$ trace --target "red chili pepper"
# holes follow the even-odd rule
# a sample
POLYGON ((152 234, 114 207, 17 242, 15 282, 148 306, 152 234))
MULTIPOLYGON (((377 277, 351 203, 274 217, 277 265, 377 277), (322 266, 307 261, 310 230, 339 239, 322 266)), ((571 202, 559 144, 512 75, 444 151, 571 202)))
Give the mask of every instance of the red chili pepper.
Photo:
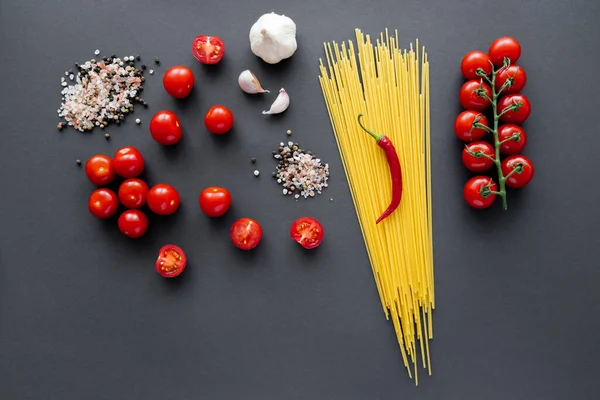
POLYGON ((392 213, 399 205, 402 195, 402 175, 400 162, 397 153, 391 140, 385 135, 375 133, 365 128, 361 121, 362 113, 358 117, 358 122, 362 129, 371 135, 376 141, 379 147, 380 147, 384 150, 389 167, 392 183, 392 199, 390 204, 377 220, 376 225, 392 213))

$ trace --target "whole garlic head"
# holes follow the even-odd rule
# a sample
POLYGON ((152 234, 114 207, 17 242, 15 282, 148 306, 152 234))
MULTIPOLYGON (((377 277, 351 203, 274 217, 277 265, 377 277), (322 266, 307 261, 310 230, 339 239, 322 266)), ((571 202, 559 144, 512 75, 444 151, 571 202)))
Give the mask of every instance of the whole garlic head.
POLYGON ((255 22, 250 31, 249 38, 252 52, 266 62, 270 64, 275 64, 284 59, 291 57, 297 49, 296 34, 296 25, 291 18, 271 12, 263 15, 255 22))

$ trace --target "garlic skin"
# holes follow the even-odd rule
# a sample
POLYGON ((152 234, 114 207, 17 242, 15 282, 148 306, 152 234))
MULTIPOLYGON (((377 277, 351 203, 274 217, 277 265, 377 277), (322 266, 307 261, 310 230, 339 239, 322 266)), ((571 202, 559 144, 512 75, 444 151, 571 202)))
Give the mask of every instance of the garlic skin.
POLYGON ((254 24, 250 30, 249 37, 251 49, 253 53, 264 61, 270 64, 275 64, 284 59, 291 57, 297 49, 296 34, 296 25, 291 18, 271 12, 262 15, 254 24))
POLYGON ((263 89, 260 83, 255 75, 249 70, 245 70, 241 72, 238 78, 238 83, 241 89, 245 92, 249 94, 266 93, 270 93, 270 91, 263 89))
POLYGON ((268 111, 263 111, 262 114, 278 114, 284 112, 289 106, 290 100, 288 95, 284 88, 281 88, 279 92, 278 96, 271 106, 268 111))

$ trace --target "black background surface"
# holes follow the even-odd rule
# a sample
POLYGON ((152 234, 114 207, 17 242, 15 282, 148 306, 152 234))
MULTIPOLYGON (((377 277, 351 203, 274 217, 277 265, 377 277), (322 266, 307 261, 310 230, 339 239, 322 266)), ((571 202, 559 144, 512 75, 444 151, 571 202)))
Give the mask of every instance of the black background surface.
POLYGON ((598 161, 600 92, 600 3, 596 1, 300 1, 283 3, 274 1, 62 1, 0 0, 0 135, 0 400, 199 399, 599 399, 600 268, 598 161), (387 28, 398 28, 404 47, 416 38, 427 47, 431 66, 436 307, 432 348, 433 377, 423 376, 417 389, 406 375, 391 325, 383 315, 317 78, 323 41, 353 39, 355 26, 375 35, 387 28), (530 139, 525 154, 535 162, 536 174, 528 189, 509 193, 509 211, 501 212, 499 203, 491 210, 475 213, 462 200, 462 186, 469 176, 460 162, 461 146, 451 128, 459 110, 460 60, 469 49, 486 50, 493 39, 504 34, 516 37, 524 48, 520 63, 529 74, 525 92, 532 102, 532 114, 525 127, 530 139), (112 136, 107 142, 99 130, 91 134, 56 130, 62 74, 76 63, 91 59, 96 48, 122 56, 139 53, 150 66, 155 55, 163 61, 146 80, 144 95, 151 108, 137 108, 124 125, 108 129, 112 136), (150 217, 150 231, 138 241, 120 235, 115 220, 99 221, 87 212, 87 198, 94 188, 74 161, 99 153, 110 154, 123 145, 134 145, 144 153, 148 183, 171 183, 182 195, 181 209, 171 217, 150 217), (274 166, 270 154, 291 128, 292 139, 321 156, 331 166, 331 184, 321 197, 297 202, 283 195, 270 176, 274 166), (271 67, 250 53, 248 31, 260 14, 272 11, 291 16, 298 26, 298 50, 290 60, 271 67), (154 112, 164 108, 177 112, 184 128, 184 140, 175 148, 163 148, 151 139, 147 125, 154 112), (287 237, 290 222, 304 214, 319 218, 326 229, 326 239, 319 249, 307 254, 287 237), (189 266, 180 279, 168 281, 157 276, 152 266, 159 247, 169 242, 181 245, 188 254, 189 266), (264 230, 264 241, 252 252, 236 251, 228 240, 229 224, 242 215, 258 219, 264 230), (209 220, 198 210, 197 195, 208 185, 227 186, 233 195, 233 209, 221 220, 209 220), (173 64, 189 65, 196 74, 196 87, 188 100, 170 99, 161 85, 162 73, 173 64), (189 47, 196 34, 217 34, 226 42, 226 58, 217 66, 205 67, 194 60, 189 47), (235 130, 221 138, 208 134, 201 122, 206 109, 217 102, 230 106, 236 118, 235 130), (236 85, 239 72, 247 67, 257 74, 271 96, 245 96, 236 85), (291 107, 281 118, 260 115, 283 85, 291 96, 291 107), (255 179, 249 157, 256 157, 261 176, 255 179))

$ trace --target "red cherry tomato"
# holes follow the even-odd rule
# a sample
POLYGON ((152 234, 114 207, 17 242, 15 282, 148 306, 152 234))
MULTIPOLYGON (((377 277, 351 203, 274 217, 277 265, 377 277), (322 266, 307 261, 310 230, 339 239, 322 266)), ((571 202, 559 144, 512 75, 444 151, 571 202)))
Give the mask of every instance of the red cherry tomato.
POLYGON ((455 120, 454 129, 456 136, 461 140, 468 142, 480 140, 486 135, 487 131, 480 128, 472 128, 474 122, 477 117, 479 117, 478 123, 488 126, 488 120, 483 114, 472 110, 467 110, 460 113, 455 120))
POLYGON ((521 153, 525 147, 527 142, 527 138, 525 133, 523 129, 517 125, 511 124, 507 124, 505 125, 501 125, 498 129, 498 138, 500 142, 507 140, 506 142, 501 144, 500 148, 501 154, 506 155, 511 155, 521 153), (514 134, 519 134, 518 138, 515 138, 508 140, 507 139, 511 138, 514 134))
POLYGON ((144 160, 141 153, 136 148, 129 146, 120 149, 116 151, 113 161, 114 167, 117 174, 124 178, 133 178, 140 174, 144 168, 144 160))
POLYGON ((495 86, 496 90, 500 90, 506 81, 510 78, 512 78, 512 84, 504 89, 500 94, 506 94, 517 93, 521 91, 524 87, 526 83, 527 78, 525 70, 521 67, 517 65, 510 65, 507 69, 503 69, 496 77, 495 82, 495 86))
POLYGON ((182 131, 178 117, 172 111, 162 110, 154 115, 150 123, 149 127, 152 137, 159 143, 163 145, 172 145, 178 142, 182 136, 182 131))
POLYGON ((493 203, 496 197, 496 194, 490 193, 497 191, 496 183, 491 178, 484 176, 476 176, 471 179, 465 184, 463 192, 464 198, 465 200, 471 207, 481 209, 490 207, 493 203))
POLYGON ((181 99, 187 97, 190 93, 194 85, 194 74, 190 69, 184 66, 173 66, 166 71, 163 80, 163 84, 167 92, 173 97, 181 99))
POLYGON ((495 150, 489 143, 481 141, 469 143, 463 150, 462 155, 462 160, 466 168, 474 172, 482 172, 487 170, 494 165, 494 161, 484 156, 485 155, 494 158, 495 156, 495 150))
POLYGON ((150 209, 155 213, 161 215, 169 215, 174 213, 178 209, 180 202, 180 197, 177 191, 171 186, 167 184, 157 184, 150 189, 147 196, 147 202, 150 209))
POLYGON ((223 58, 225 49, 223 41, 217 36, 210 36, 200 35, 195 38, 192 45, 192 51, 195 58, 204 64, 216 64, 223 58))
POLYGON ((209 109, 205 116, 204 122, 206 127, 211 133, 216 134, 223 134, 229 131, 232 127, 234 123, 234 119, 233 115, 230 110, 226 107, 221 105, 215 105, 209 109))
POLYGON ((261 240, 262 236, 262 229, 258 222, 249 218, 240 218, 230 227, 230 238, 235 246, 243 250, 249 250, 257 246, 261 240))
POLYGON ((121 214, 118 220, 118 226, 120 231, 126 236, 130 238, 138 238, 145 234, 148 228, 148 220, 146 216, 142 211, 138 210, 127 210, 121 214))
POLYGON ((113 162, 111 158, 103 154, 99 154, 91 157, 87 162, 85 168, 86 175, 91 182, 97 186, 106 185, 113 181, 115 177, 115 170, 113 162))
POLYGON ((231 203, 231 195, 227 189, 218 187, 206 187, 201 193, 199 197, 199 205, 204 214, 210 217, 218 217, 224 215, 229 210, 231 203))
POLYGON ((480 51, 471 51, 464 56, 461 63, 461 71, 464 77, 469 80, 479 80, 481 77, 477 75, 476 71, 479 68, 483 69, 486 75, 490 75, 492 71, 492 66, 490 63, 490 59, 488 55, 480 51))
POLYGON ((498 103, 497 108, 499 114, 503 112, 508 106, 514 106, 518 108, 516 111, 510 110, 499 117, 502 122, 514 124, 521 124, 529 117, 531 110, 531 106, 527 97, 521 94, 511 94, 501 98, 498 103))
POLYGON ((513 155, 503 160, 501 164, 502 172, 505 177, 509 175, 513 170, 517 170, 509 176, 506 181, 506 186, 513 188, 521 188, 527 185, 532 180, 534 173, 534 167, 532 162, 526 157, 522 155, 513 155))
POLYGON ((290 229, 290 237, 306 249, 313 249, 320 245, 324 237, 324 231, 322 226, 316 219, 309 217, 301 217, 293 222, 290 229))
POLYGON ((510 59, 511 65, 517 62, 521 54, 521 47, 518 41, 513 38, 509 37, 502 37, 495 40, 491 45, 489 49, 488 53, 492 62, 496 66, 502 66, 504 62, 504 58, 507 57, 510 59))
POLYGON ((187 258, 185 252, 178 246, 171 244, 167 244, 160 249, 155 264, 156 271, 162 276, 166 278, 172 278, 181 274, 187 265, 187 258))
POLYGON ((126 208, 135 209, 142 207, 146 202, 149 189, 147 184, 142 180, 135 178, 124 180, 120 186, 118 192, 118 196, 120 201, 126 208))
POLYGON ((96 217, 101 219, 105 219, 109 218, 115 214, 119 206, 119 202, 116 194, 112 190, 105 188, 101 188, 94 191, 90 196, 88 204, 89 211, 96 217))
POLYGON ((485 83, 483 83, 479 80, 469 80, 462 85, 459 94, 460 105, 464 108, 478 111, 482 111, 489 107, 491 103, 489 99, 492 99, 492 92, 490 87, 485 83), (480 88, 486 92, 487 98, 479 95, 478 94, 480 88))

